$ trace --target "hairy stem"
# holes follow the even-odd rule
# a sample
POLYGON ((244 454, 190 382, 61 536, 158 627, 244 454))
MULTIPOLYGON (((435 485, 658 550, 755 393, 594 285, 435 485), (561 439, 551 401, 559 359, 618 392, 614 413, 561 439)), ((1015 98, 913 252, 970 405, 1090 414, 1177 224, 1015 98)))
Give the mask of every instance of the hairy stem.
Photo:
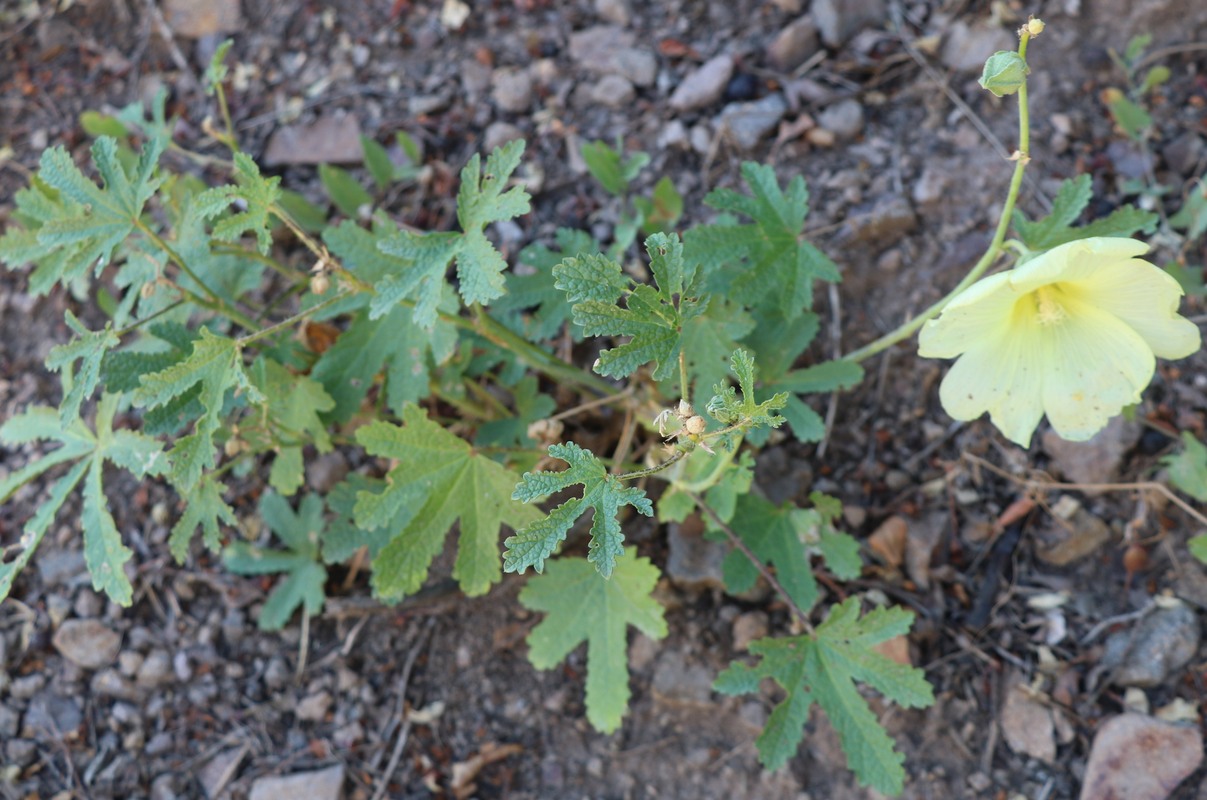
MULTIPOLYGON (((995 262, 1004 249, 1003 244, 1021 186, 1026 166, 1029 161, 1029 117, 1027 87, 1025 80, 1018 89, 1019 109, 1019 149, 1014 155, 1015 166, 1004 205, 992 240, 986 251, 970 271, 951 292, 912 319, 871 343, 844 356, 843 361, 860 362, 911 336, 929 320, 937 316, 949 302, 980 278, 995 262)), ((1027 46, 1030 36, 1024 28, 1020 36, 1019 55, 1025 59, 1027 46)))

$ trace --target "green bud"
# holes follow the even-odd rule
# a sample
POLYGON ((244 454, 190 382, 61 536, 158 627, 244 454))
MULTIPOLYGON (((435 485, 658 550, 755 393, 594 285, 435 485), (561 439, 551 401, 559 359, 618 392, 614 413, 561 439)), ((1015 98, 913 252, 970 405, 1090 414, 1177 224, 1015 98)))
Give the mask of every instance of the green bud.
POLYGON ((982 76, 979 80, 980 85, 998 97, 1016 93, 1025 82, 1030 70, 1025 61, 1016 51, 998 51, 985 62, 982 76))

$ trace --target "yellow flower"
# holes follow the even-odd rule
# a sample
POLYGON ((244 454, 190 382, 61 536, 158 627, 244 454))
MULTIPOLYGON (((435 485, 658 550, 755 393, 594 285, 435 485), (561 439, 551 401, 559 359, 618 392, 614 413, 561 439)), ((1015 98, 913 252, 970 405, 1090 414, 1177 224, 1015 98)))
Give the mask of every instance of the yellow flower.
POLYGON ((1056 247, 1009 271, 980 280, 952 299, 937 319, 928 322, 920 334, 920 356, 958 359, 942 382, 939 399, 952 418, 971 421, 987 411, 993 423, 1011 440, 1025 447, 1044 413, 1057 433, 1066 440, 1088 440, 1126 406, 1138 402, 1155 369, 1155 357, 1183 358, 1198 350, 1202 341, 1198 327, 1177 313, 1181 287, 1171 276, 1138 257, 1148 250, 1144 243, 1130 239, 1099 237, 1075 241, 1056 247))

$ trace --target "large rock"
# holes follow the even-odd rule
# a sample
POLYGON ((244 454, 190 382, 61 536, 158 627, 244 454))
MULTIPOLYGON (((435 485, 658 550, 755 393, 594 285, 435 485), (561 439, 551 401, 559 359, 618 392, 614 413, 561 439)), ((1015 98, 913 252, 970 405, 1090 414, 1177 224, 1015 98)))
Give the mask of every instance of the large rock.
POLYGON ((85 669, 100 669, 114 663, 117 658, 121 643, 121 636, 96 619, 72 619, 64 622, 56 632, 53 638, 54 647, 69 661, 85 669))
POLYGON ((278 128, 270 138, 264 156, 264 166, 276 166, 290 164, 360 164, 363 160, 363 150, 360 140, 361 130, 356 117, 351 115, 326 115, 309 124, 278 128))
POLYGON ((1080 796, 1081 800, 1108 800, 1112 798, 1131 800, 1165 800, 1182 781, 1197 769, 1203 758, 1202 736, 1196 727, 1168 723, 1142 714, 1128 713, 1110 719, 1100 727, 1094 739, 1080 796))
POLYGON ((248 800, 339 800, 343 795, 343 786, 345 779, 345 769, 343 765, 336 765, 322 770, 297 773, 291 775, 260 778, 252 784, 248 800))

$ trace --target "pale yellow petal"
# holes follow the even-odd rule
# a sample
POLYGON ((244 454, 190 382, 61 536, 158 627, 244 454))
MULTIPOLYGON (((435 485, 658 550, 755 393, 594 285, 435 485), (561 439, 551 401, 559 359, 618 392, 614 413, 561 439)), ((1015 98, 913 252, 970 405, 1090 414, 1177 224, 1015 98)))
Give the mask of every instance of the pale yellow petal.
POLYGON ((1009 273, 1001 273, 978 281, 953 299, 938 318, 927 322, 919 334, 919 356, 938 358, 952 358, 967 350, 974 342, 984 339, 998 339, 1009 322, 1011 310, 1019 295, 1009 287, 1009 273))
POLYGON ((1087 304, 1070 300, 1068 306, 1069 316, 1062 324, 1047 327, 1043 340, 1044 356, 1043 407, 1053 427, 1062 438, 1076 441, 1088 439, 1100 430, 1126 406, 1138 402, 1155 369, 1155 359, 1149 346, 1132 328, 1112 315, 1087 304))
POLYGON ((1091 275, 1100 265, 1136 257, 1148 251, 1148 245, 1135 239, 1108 237, 1094 237, 1064 244, 1045 252, 1010 271, 1012 285, 1015 290, 1026 293, 1048 284, 1060 281, 1081 280, 1091 275))
POLYGON ((1010 329, 996 340, 978 339, 951 368, 940 387, 940 399, 945 409, 954 419, 971 420, 988 411, 994 424, 1011 440, 1025 447, 1043 415, 1041 346, 1034 325, 1022 325, 1010 329))
POLYGON ((1201 335, 1197 326, 1177 313, 1183 289, 1172 276, 1140 258, 1105 263, 1085 278, 1071 282, 1069 291, 1080 300, 1113 315, 1128 325, 1140 335, 1157 356, 1170 359, 1183 358, 1197 351, 1201 345, 1201 335))

